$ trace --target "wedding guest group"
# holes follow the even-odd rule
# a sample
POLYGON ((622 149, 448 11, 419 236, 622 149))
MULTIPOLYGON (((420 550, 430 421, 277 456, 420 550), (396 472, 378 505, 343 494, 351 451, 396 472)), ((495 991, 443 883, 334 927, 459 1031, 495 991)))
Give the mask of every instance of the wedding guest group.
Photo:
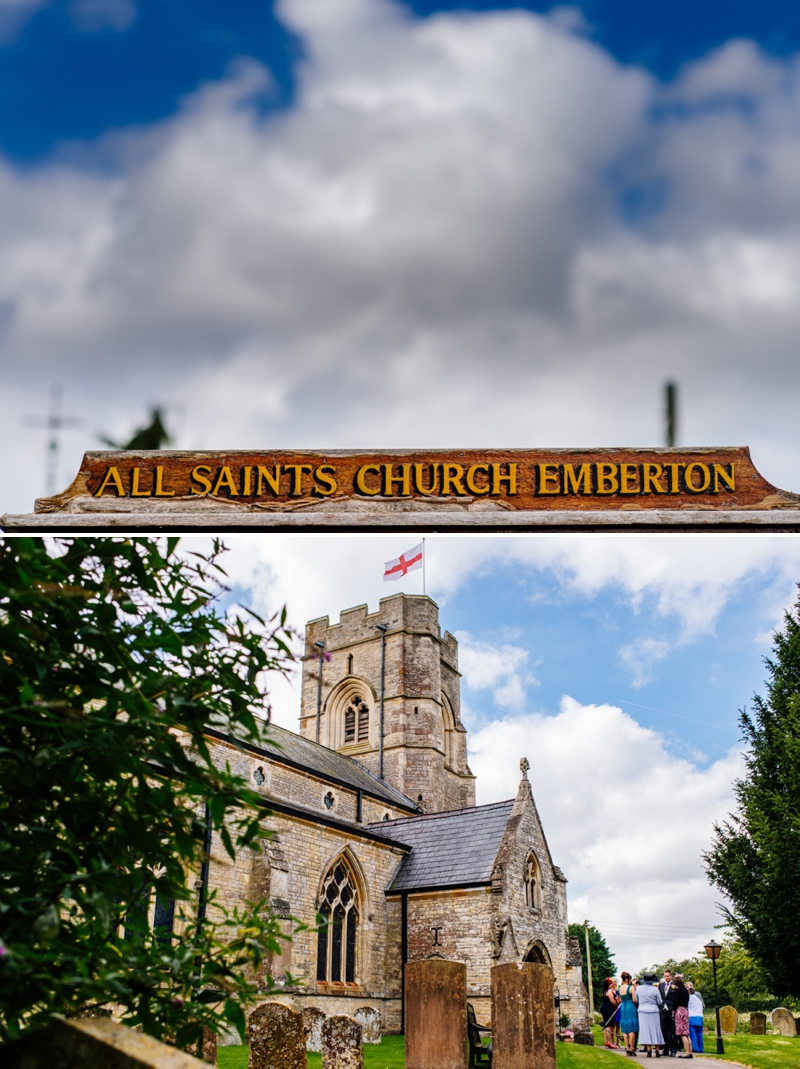
POLYGON ((682 976, 673 976, 670 970, 666 970, 660 983, 654 973, 645 973, 640 980, 633 980, 630 973, 622 971, 619 987, 615 978, 608 978, 604 981, 601 1010, 605 1047, 616 1050, 620 1045, 615 1034, 615 1026, 619 1028, 624 1036, 625 1054, 634 1058, 640 1045, 648 1058, 663 1056, 685 1058, 692 1058, 694 1053, 703 1053, 703 1002, 691 983, 686 984, 682 976), (679 1046, 683 1046, 683 1054, 676 1054, 679 1046))

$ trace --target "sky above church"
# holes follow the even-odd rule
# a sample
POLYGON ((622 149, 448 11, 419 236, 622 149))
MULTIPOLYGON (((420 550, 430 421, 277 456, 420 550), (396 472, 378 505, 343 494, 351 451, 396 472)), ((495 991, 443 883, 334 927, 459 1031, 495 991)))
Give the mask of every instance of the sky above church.
MULTIPOLYGON (((714 822, 724 820, 734 807, 732 783, 743 770, 739 714, 763 688, 774 631, 798 596, 800 540, 785 536, 427 536, 427 593, 440 605, 440 626, 458 636, 463 714, 479 805, 515 796, 520 758, 529 757, 532 786, 554 858, 567 874, 570 920, 594 922, 606 935, 619 967, 631 970, 698 951, 719 925, 721 895, 707 884, 700 854, 710 846, 714 822)), ((342 609, 365 603, 375 612, 383 596, 422 593, 422 572, 412 572, 402 581, 383 583, 383 565, 414 544, 399 535, 307 536, 285 534, 277 538, 226 536, 230 602, 270 614, 286 603, 291 623, 302 632, 306 620, 326 615, 335 623, 342 609)), ((274 683, 270 689, 274 720, 283 726, 298 730, 299 677, 274 683)))
POLYGON ((786 0, 637 4, 630 0, 590 0, 570 5, 371 0, 281 0, 277 3, 143 0, 0 0, 0 448, 15 460, 0 469, 0 511, 25 511, 44 488, 45 435, 28 417, 45 415, 51 385, 64 387, 64 411, 77 422, 64 431, 58 481, 63 487, 102 433, 122 441, 160 404, 178 447, 533 445, 649 445, 663 442, 662 387, 667 378, 680 385, 679 444, 750 444, 758 467, 777 485, 800 491, 798 331, 800 280, 800 11, 786 0))

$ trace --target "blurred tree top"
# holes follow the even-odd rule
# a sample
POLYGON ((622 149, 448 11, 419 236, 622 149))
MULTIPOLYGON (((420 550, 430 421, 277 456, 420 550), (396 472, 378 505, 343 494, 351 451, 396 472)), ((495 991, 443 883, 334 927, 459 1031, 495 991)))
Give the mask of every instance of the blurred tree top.
POLYGON ((0 1038, 8 1040, 59 1015, 70 1016, 116 1002, 126 1022, 183 1047, 196 1042, 202 1025, 219 1032, 225 1020, 244 1030, 243 1006, 274 982, 264 972, 265 956, 280 952, 281 926, 262 900, 228 912, 217 905, 201 877, 212 833, 228 853, 261 849, 263 807, 241 778, 214 764, 203 729, 224 719, 231 734, 246 738, 256 735, 256 716, 268 712, 266 683, 271 673, 286 671, 292 658, 285 612, 268 623, 246 610, 227 615, 218 604, 224 578, 218 543, 207 556, 176 553, 176 540, 87 537, 50 541, 21 537, 0 542, 0 1038))
POLYGON ((105 436, 101 436, 101 441, 115 449, 134 450, 157 450, 170 443, 171 439, 163 421, 163 414, 160 408, 153 408, 151 412, 151 419, 150 424, 135 431, 128 443, 119 443, 105 436))

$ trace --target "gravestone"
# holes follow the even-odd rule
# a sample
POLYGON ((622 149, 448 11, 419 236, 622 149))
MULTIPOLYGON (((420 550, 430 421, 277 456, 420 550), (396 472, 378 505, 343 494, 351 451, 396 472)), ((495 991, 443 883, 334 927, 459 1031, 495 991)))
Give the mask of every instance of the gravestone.
POLYGON ((345 1015, 334 1015, 327 1018, 322 1027, 322 1069, 364 1069, 361 1024, 352 1017, 345 1015))
POLYGON ((593 1034, 589 1031, 579 1031, 574 1032, 574 1043, 584 1045, 594 1046, 595 1043, 593 1034))
POLYGON ((766 1027, 767 1017, 766 1013, 755 1011, 750 1013, 749 1031, 751 1035, 766 1035, 766 1027))
POLYGON ((773 1029, 783 1036, 795 1036, 797 1033, 796 1023, 793 1014, 787 1008, 779 1007, 772 1011, 771 1018, 773 1029))
POLYGON ((773 1028, 782 1036, 797 1036, 797 1031, 796 1022, 790 1010, 783 1007, 779 1007, 772 1011, 771 1020, 773 1028))
POLYGON ((553 972, 547 964, 510 962, 491 968, 493 1049, 492 1050, 492 1069, 556 1069, 553 972))
POLYGON ((326 1017, 325 1012, 315 1007, 305 1007, 302 1012, 303 1027, 306 1039, 306 1050, 311 1052, 320 1053, 322 1049, 322 1027, 326 1017))
POLYGON ((735 1034, 738 1021, 738 1014, 734 1006, 722 1006, 719 1011, 720 1015, 720 1026, 722 1034, 735 1034))
POLYGON ((436 957, 407 963, 405 971, 405 1069, 466 1069, 467 1057, 466 964, 436 957))
POLYGON ((307 1069, 306 1046, 301 1014, 279 1003, 266 1003, 257 1007, 249 1016, 247 1024, 247 1037, 249 1048, 248 1069, 307 1069))
POLYGON ((380 1044, 382 1032, 380 1011, 371 1007, 365 1006, 357 1009, 353 1015, 356 1020, 362 1025, 362 1037, 363 1043, 376 1044, 380 1044))

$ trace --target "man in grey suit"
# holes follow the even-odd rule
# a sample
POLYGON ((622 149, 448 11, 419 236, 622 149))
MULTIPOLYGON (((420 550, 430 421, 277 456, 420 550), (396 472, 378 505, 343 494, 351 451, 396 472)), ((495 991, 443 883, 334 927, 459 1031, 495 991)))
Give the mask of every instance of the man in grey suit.
POLYGON ((658 986, 663 1003, 660 1013, 661 1028, 664 1038, 663 1055, 672 1057, 676 1057, 676 1042, 673 1013, 674 1007, 674 996, 673 977, 670 969, 665 969, 663 979, 658 986))

